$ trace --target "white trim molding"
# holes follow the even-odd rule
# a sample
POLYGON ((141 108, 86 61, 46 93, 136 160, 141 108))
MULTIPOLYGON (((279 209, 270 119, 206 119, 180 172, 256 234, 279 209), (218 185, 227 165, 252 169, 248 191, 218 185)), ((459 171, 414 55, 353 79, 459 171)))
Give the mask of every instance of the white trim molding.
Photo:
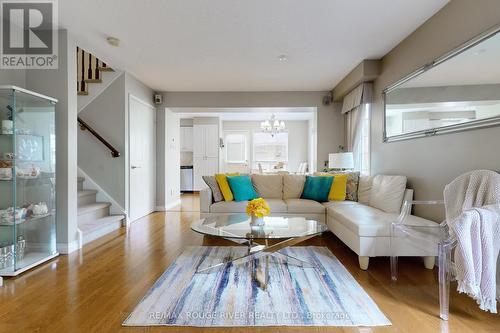
POLYGON ((156 211, 162 212, 163 211, 167 211, 175 207, 176 206, 181 205, 181 198, 177 199, 176 200, 169 203, 165 206, 156 206, 156 211))
POLYGON ((76 240, 70 243, 57 243, 56 246, 57 252, 61 254, 69 254, 79 250, 80 249, 80 245, 78 240, 76 240))

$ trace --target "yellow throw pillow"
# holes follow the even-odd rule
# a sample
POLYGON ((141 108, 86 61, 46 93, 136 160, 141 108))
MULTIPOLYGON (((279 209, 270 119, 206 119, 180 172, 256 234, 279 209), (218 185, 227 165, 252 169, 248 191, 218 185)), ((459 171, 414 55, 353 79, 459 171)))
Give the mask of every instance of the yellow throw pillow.
POLYGON ((231 173, 227 174, 216 174, 215 177, 225 201, 233 201, 234 199, 233 195, 228 182, 227 180, 227 176, 239 176, 239 173, 231 173))
POLYGON ((347 184, 348 174, 330 174, 324 173, 320 175, 323 176, 327 176, 334 177, 334 181, 330 190, 329 197, 328 196, 329 201, 345 201, 346 195, 346 190, 347 184))

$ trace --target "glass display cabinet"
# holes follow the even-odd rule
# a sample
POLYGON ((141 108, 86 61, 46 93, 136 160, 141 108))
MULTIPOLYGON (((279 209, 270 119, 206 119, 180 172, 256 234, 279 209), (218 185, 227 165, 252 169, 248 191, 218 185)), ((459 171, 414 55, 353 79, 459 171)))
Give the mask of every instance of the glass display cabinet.
POLYGON ((56 221, 55 158, 56 154, 55 139, 55 105, 58 100, 14 86, 0 86, 0 262, 0 276, 14 276, 58 255, 56 248, 56 221))

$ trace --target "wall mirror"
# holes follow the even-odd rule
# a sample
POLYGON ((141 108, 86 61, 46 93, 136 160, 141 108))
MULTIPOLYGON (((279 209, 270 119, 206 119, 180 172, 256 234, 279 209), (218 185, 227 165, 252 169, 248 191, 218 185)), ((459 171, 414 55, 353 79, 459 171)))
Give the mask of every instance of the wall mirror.
POLYGON ((440 134, 489 126, 500 125, 500 26, 477 37, 388 87, 384 91, 384 141, 387 142, 440 134))

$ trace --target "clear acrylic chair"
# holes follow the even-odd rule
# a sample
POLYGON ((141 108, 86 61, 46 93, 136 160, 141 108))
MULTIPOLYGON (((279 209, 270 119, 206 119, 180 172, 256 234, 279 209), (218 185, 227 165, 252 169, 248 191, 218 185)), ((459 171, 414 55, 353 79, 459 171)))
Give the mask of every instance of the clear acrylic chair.
POLYGON ((454 277, 453 270, 452 253, 457 241, 450 236, 446 222, 424 225, 421 223, 414 223, 415 218, 411 214, 412 205, 444 205, 444 201, 418 201, 406 200, 403 205, 401 212, 396 221, 392 223, 391 232, 391 277, 394 282, 398 277, 398 256, 438 256, 438 261, 439 273, 438 273, 439 285, 440 318, 448 321, 449 313, 449 299, 450 283, 454 277))

